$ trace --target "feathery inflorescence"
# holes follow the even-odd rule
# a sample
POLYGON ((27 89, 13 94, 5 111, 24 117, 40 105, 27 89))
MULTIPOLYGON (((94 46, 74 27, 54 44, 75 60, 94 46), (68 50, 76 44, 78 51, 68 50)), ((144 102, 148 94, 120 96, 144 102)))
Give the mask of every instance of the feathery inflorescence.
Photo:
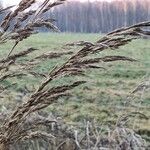
MULTIPOLYGON (((47 107, 53 103, 61 97, 66 96, 70 96, 71 90, 80 85, 86 83, 86 81, 78 81, 71 83, 67 83, 63 85, 50 87, 48 86, 53 80, 61 78, 65 76, 73 76, 84 75, 86 69, 93 68, 100 68, 98 64, 102 62, 123 61, 128 61, 132 62, 136 60, 134 59, 123 56, 111 56, 99 57, 95 55, 91 59, 86 57, 106 50, 114 50, 129 43, 133 40, 140 38, 143 36, 149 36, 150 32, 145 30, 144 31, 144 27, 150 27, 150 22, 139 23, 139 24, 117 30, 108 34, 96 42, 94 43, 83 43, 84 47, 74 54, 64 63, 60 66, 54 67, 52 71, 48 74, 39 74, 31 70, 29 66, 30 64, 39 60, 47 58, 47 59, 59 57, 63 55, 73 54, 69 52, 56 53, 52 53, 44 54, 34 58, 26 63, 24 65, 29 72, 25 73, 18 69, 18 72, 8 72, 10 66, 14 65, 19 57, 24 57, 37 49, 31 48, 16 54, 12 54, 14 50, 18 43, 36 33, 36 28, 45 27, 57 31, 59 30, 53 24, 53 19, 43 19, 41 16, 55 6, 62 4, 65 1, 61 0, 52 3, 48 0, 45 0, 39 8, 35 11, 25 11, 33 5, 37 1, 33 0, 22 0, 14 11, 8 13, 1 24, 3 31, 1 34, 1 43, 7 42, 14 39, 15 43, 6 58, 0 60, 0 71, 6 72, 6 74, 1 75, 0 80, 1 82, 7 78, 26 75, 26 74, 30 74, 46 78, 39 86, 36 91, 29 96, 26 101, 21 104, 20 106, 16 107, 15 111, 10 114, 3 123, 0 129, 0 144, 10 145, 19 140, 41 136, 45 136, 51 138, 52 136, 42 132, 38 132, 34 131, 29 134, 30 130, 37 129, 38 124, 43 125, 45 121, 38 123, 34 124, 30 128, 25 130, 24 126, 28 121, 31 115, 47 107), (16 22, 10 30, 10 25, 14 19, 16 22), (27 21, 24 25, 21 23, 27 21)), ((4 12, 12 7, 6 9, 0 10, 0 12, 4 12)))

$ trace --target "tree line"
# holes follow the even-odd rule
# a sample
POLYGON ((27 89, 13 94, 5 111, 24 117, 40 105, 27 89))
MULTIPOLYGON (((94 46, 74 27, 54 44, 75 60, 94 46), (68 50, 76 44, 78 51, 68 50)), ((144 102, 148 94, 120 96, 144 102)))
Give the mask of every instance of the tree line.
POLYGON ((111 3, 105 1, 85 2, 80 2, 74 1, 66 3, 64 5, 54 8, 51 13, 52 14, 48 14, 52 16, 56 19, 56 24, 60 29, 61 31, 68 32, 92 32, 96 33, 98 32, 105 33, 121 27, 124 26, 128 26, 142 21, 146 21, 150 19, 150 1, 148 0, 131 0, 117 1, 117 0, 111 3))
MULTIPOLYGON (((122 1, 118 0, 114 0, 114 1, 110 3, 106 1, 99 1, 91 2, 89 1, 85 2, 73 1, 66 2, 62 5, 54 8, 49 12, 45 14, 45 17, 51 17, 55 19, 55 25, 63 32, 72 32, 93 33, 105 33, 124 26, 129 26, 136 23, 149 20, 150 18, 150 0, 126 0, 122 1)), ((48 30, 43 28, 40 30, 45 32, 48 30)), ((2 15, 3 16, 6 14, 2 15)))

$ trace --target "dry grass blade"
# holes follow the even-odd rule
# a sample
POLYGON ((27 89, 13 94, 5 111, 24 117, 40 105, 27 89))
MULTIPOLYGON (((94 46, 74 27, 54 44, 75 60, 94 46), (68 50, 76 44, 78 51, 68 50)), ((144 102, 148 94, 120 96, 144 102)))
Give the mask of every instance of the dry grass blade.
POLYGON ((125 115, 122 115, 118 121, 117 124, 118 128, 120 126, 124 126, 130 118, 131 117, 138 115, 142 118, 145 118, 143 119, 147 120, 150 118, 148 117, 144 114, 139 112, 132 112, 125 115))
POLYGON ((0 14, 4 13, 6 11, 11 9, 16 5, 11 5, 13 6, 9 6, 5 8, 0 9, 0 14))
POLYGON ((84 60, 78 62, 78 64, 74 63, 72 64, 76 67, 79 67, 80 65, 80 69, 81 68, 86 66, 87 69, 89 65, 91 66, 93 64, 102 62, 106 62, 121 61, 129 61, 133 62, 137 60, 123 56, 106 56, 102 58, 96 58, 84 60))
MULTIPOLYGON (((10 40, 15 40, 15 44, 13 48, 10 51, 8 55, 8 57, 11 55, 17 45, 23 40, 38 32, 37 29, 38 28, 45 27, 49 29, 53 30, 57 32, 59 31, 57 27, 52 23, 53 21, 53 19, 39 19, 33 18, 33 15, 36 14, 36 15, 42 13, 40 12, 44 10, 48 11, 53 7, 59 4, 56 2, 52 3, 52 7, 48 7, 47 5, 49 2, 49 0, 48 1, 46 0, 43 4, 45 5, 41 5, 40 10, 41 11, 34 11, 30 10, 26 12, 25 11, 25 10, 30 9, 31 6, 37 2, 34 0, 22 0, 19 4, 17 8, 15 10, 11 12, 11 11, 6 15, 1 24, 2 34, 0 35, 1 37, 1 43, 4 43, 10 40), (12 32, 8 32, 8 30, 11 28, 9 27, 14 28, 10 31, 12 32), (25 23, 22 23, 27 20, 29 20, 25 23), (11 23, 11 22, 16 22, 12 24, 11 23)), ((6 10, 11 8, 12 7, 7 7, 6 10)), ((6 9, 4 9, 0 11, 4 11, 6 9)))
POLYGON ((34 3, 35 3, 35 0, 22 0, 19 4, 19 6, 13 11, 15 12, 10 12, 4 19, 4 20, 1 25, 1 27, 5 30, 3 31, 7 31, 10 26, 10 22, 20 13, 18 12, 22 12, 28 8, 34 3))
POLYGON ((37 138, 39 138, 47 140, 47 139, 51 140, 56 137, 54 137, 54 136, 45 132, 39 131, 35 131, 37 132, 32 132, 27 134, 26 136, 25 134, 22 140, 32 139, 37 138))
POLYGON ((6 74, 0 77, 0 82, 7 79, 8 78, 19 77, 26 76, 28 74, 20 73, 10 73, 6 74))
MULTIPOLYGON (((150 22, 143 22, 145 23, 140 23, 133 26, 117 30, 108 34, 98 41, 94 43, 81 43, 84 47, 71 57, 64 63, 60 66, 56 66, 49 74, 45 75, 34 72, 30 70, 29 73, 35 76, 42 76, 46 78, 37 89, 34 93, 27 97, 26 101, 21 104, 20 106, 16 107, 15 111, 10 114, 3 123, 0 128, 0 146, 5 145, 9 145, 19 140, 26 139, 41 137, 44 138, 55 138, 49 134, 43 132, 37 131, 36 127, 42 124, 46 123, 50 123, 49 120, 45 120, 42 118, 34 119, 38 122, 32 124, 36 125, 25 130, 24 127, 28 122, 30 124, 29 120, 30 116, 39 111, 47 107, 53 103, 60 98, 66 96, 70 96, 70 91, 76 87, 85 83, 85 81, 77 81, 70 84, 65 83, 64 85, 48 87, 49 83, 54 80, 69 75, 77 75, 84 74, 85 70, 89 68, 100 68, 96 66, 95 67, 95 63, 117 61, 135 61, 134 59, 122 56, 112 56, 98 57, 91 59, 86 57, 108 49, 110 50, 114 50, 131 42, 132 40, 140 38, 143 35, 150 35, 149 31, 143 30, 143 27, 150 27, 150 22)), ((54 30, 59 30, 52 24, 53 20, 51 19, 35 19, 49 10, 53 7, 63 3, 63 0, 60 0, 52 3, 48 0, 45 0, 37 11, 28 12, 24 14, 20 17, 19 14, 23 12, 30 7, 37 1, 33 0, 22 0, 14 12, 9 12, 2 22, 1 26, 5 32, 1 36, 2 42, 10 40, 15 40, 15 45, 9 53, 7 58, 0 60, 0 64, 2 64, 0 71, 7 67, 15 62, 17 58, 23 57, 36 50, 33 48, 29 48, 28 50, 20 52, 16 54, 12 55, 13 50, 18 43, 32 35, 36 30, 36 28, 45 27, 54 30), (10 23, 15 20, 17 20, 16 24, 13 25, 13 31, 6 33, 10 27, 10 23), (21 25, 21 22, 26 20, 29 19, 25 25, 21 25), (33 17, 31 21, 30 19, 31 15, 33 17)), ((114 131, 117 135, 116 139, 121 139, 121 141, 117 141, 107 140, 107 145, 111 145, 111 141, 116 147, 116 143, 121 145, 122 139, 126 142, 131 143, 121 137, 119 134, 125 133, 123 134, 127 137, 127 133, 133 133, 124 128, 118 128, 114 131)), ((37 57, 33 59, 33 61, 37 59, 53 58, 60 57, 60 55, 72 54, 69 52, 64 52, 60 53, 51 53, 42 55, 37 57)), ((90 132, 92 135, 90 128, 90 123, 86 128, 86 133, 87 148, 89 149, 95 146, 91 139, 90 132), (90 144, 91 141, 92 147, 90 144)), ((23 72, 10 73, 6 71, 5 75, 0 77, 1 81, 7 78, 24 75, 23 72)), ((134 146, 138 145, 142 146, 141 138, 140 140, 134 137, 133 134, 130 134, 133 139, 141 141, 138 143, 134 144, 134 146)), ((83 143, 78 141, 78 135, 76 135, 76 143, 85 145, 83 143)), ((82 142, 85 142, 84 138, 82 142)), ((97 141, 95 140, 97 145, 97 141)))
POLYGON ((36 11, 34 18, 36 18, 41 12, 49 2, 49 0, 45 0, 39 9, 38 11, 37 9, 37 13, 36 11))
POLYGON ((9 56, 5 59, 0 60, 0 63, 6 63, 11 61, 15 61, 17 59, 21 57, 23 57, 29 54, 30 53, 31 53, 36 50, 38 50, 34 48, 30 48, 24 51, 22 51, 18 53, 11 56, 9 56))
POLYGON ((4 63, 0 65, 0 71, 4 69, 8 70, 9 66, 10 66, 15 63, 14 62, 13 60, 11 61, 7 62, 9 63, 4 63))
POLYGON ((40 59, 41 60, 42 59, 46 60, 44 59, 58 58, 64 55, 70 55, 74 53, 70 51, 68 52, 57 53, 55 52, 51 52, 40 55, 34 58, 33 60, 36 59, 40 59))
POLYGON ((60 30, 48 20, 46 19, 47 20, 38 19, 36 20, 34 21, 36 22, 29 24, 30 29, 31 28, 36 28, 45 27, 49 29, 52 29, 57 32, 60 30))
MULTIPOLYGON (((142 27, 149 27, 150 25, 150 21, 146 21, 148 22, 142 22, 131 26, 118 29, 111 32, 107 34, 109 36, 120 33, 121 32, 125 31, 126 33, 127 30, 134 29, 138 29, 142 27)), ((147 33, 149 33, 148 30, 147 33)))
MULTIPOLYGON (((81 59, 85 58, 88 54, 99 51, 107 49, 107 48, 105 45, 110 45, 108 46, 114 48, 118 48, 118 47, 126 44, 131 41, 132 41, 132 38, 128 39, 124 38, 113 38, 113 37, 110 39, 103 40, 102 44, 99 42, 99 44, 94 46, 86 46, 73 56, 65 63, 60 67, 53 70, 46 81, 41 84, 41 85, 36 92, 32 95, 30 100, 28 100, 28 102, 23 104, 23 106, 18 108, 14 113, 10 119, 10 122, 7 123, 7 125, 3 125, 9 127, 6 129, 11 129, 15 127, 16 129, 16 125, 21 123, 23 121, 22 119, 27 115, 34 111, 36 111, 48 106, 48 105, 52 103, 51 99, 52 100, 55 99, 55 100, 59 98, 60 96, 65 95, 64 93, 69 90, 84 82, 77 82, 73 84, 68 86, 64 85, 65 86, 58 87, 48 90, 45 91, 44 89, 50 81, 63 74, 64 74, 68 73, 68 69, 70 69, 71 72, 74 64, 75 64, 82 67, 82 62, 81 64, 79 63, 81 59), (105 44, 104 46, 103 43, 105 43, 105 44)), ((135 61, 134 60, 126 57, 118 56, 113 56, 111 57, 97 58, 89 60, 85 60, 84 63, 90 63, 90 64, 101 61, 106 61, 106 62, 110 61, 123 60, 135 61)), ((74 69, 72 70, 76 71, 78 70, 74 70, 74 69)), ((13 131, 8 130, 11 132, 13 131)))

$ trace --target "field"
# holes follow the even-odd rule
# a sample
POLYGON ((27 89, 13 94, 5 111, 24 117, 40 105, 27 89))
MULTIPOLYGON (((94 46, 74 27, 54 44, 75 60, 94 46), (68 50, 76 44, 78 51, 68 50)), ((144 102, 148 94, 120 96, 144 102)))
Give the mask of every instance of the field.
MULTIPOLYGON (((127 113, 135 112, 139 111, 142 115, 135 115, 131 116, 128 125, 132 127, 139 132, 143 132, 142 133, 148 141, 150 134, 150 120, 148 119, 150 116, 149 110, 150 108, 150 94, 149 89, 141 90, 133 94, 131 94, 134 89, 139 85, 143 83, 146 84, 150 84, 150 39, 143 39, 141 40, 137 40, 133 42, 126 46, 122 47, 118 50, 108 50, 98 54, 96 54, 101 56, 110 55, 119 55, 131 57, 139 61, 134 62, 124 62, 102 63, 100 65, 103 69, 93 70, 87 70, 85 77, 81 76, 77 77, 71 77, 68 79, 65 78, 58 82, 52 83, 53 84, 63 84, 67 79, 67 82, 71 82, 73 80, 83 79, 88 81, 86 84, 75 89, 71 98, 61 99, 56 103, 50 106, 47 110, 57 116, 63 118, 64 121, 71 125, 75 125, 79 122, 84 122, 84 120, 95 120, 101 124, 101 123, 105 124, 110 123, 115 124, 115 123, 119 116, 124 115, 127 113)), ((26 61, 26 59, 30 59, 43 53, 52 52, 66 52, 71 51, 74 53, 82 47, 77 46, 71 47, 65 44, 77 41, 87 41, 94 42, 98 40, 103 35, 95 34, 80 34, 60 33, 40 33, 39 35, 35 35, 24 41, 17 46, 15 53, 20 50, 24 50, 28 47, 35 47, 39 49, 32 54, 18 61, 26 61)), ((8 96, 7 95, 7 99, 3 99, 2 103, 15 105, 16 101, 19 103, 22 100, 18 98, 20 98, 27 82, 29 83, 28 88, 36 88, 43 79, 31 78, 31 76, 21 78, 18 82, 15 78, 7 80, 2 84, 9 86, 10 80, 14 82, 16 87, 17 91, 20 91, 20 95, 16 95, 15 92, 8 96), (14 102, 11 101, 12 97, 17 100, 14 102)), ((67 55, 60 58, 56 59, 43 60, 41 64, 35 67, 35 71, 39 73, 45 73, 49 72, 56 64, 61 65, 71 55, 67 55)), ((0 46, 0 57, 5 56, 9 51, 12 45, 5 44, 0 46)))

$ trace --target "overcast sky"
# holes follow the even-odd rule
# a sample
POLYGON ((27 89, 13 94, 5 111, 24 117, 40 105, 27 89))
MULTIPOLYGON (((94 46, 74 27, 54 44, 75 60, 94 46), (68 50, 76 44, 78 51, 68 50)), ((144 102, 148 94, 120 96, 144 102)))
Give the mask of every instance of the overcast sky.
MULTIPOLYGON (((5 8, 5 6, 8 6, 13 5, 17 5, 21 0, 0 0, 5 8)), ((105 1, 110 2, 114 0, 96 0, 99 1, 105 1)), ((73 0, 76 1, 82 1, 80 2, 89 1, 87 0, 73 0)), ((43 0, 36 0, 39 1, 45 1, 43 0)), ((96 1, 94 0, 88 0, 91 1, 96 1)))

